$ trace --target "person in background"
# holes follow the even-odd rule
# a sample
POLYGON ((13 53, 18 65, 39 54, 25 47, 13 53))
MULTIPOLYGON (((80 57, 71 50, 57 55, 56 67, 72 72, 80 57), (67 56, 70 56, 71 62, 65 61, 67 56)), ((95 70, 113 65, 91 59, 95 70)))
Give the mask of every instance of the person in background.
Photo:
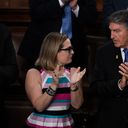
MULTIPOLYGON (((42 42, 42 41, 47 34, 51 32, 63 32, 62 29, 62 20, 66 13, 64 12, 66 5, 69 5, 71 9, 71 19, 72 37, 70 38, 75 52, 75 54, 73 57, 72 63, 68 66, 78 67, 79 65, 82 69, 83 68, 87 67, 88 53, 87 43, 86 40, 85 26, 90 25, 90 24, 95 22, 96 18, 96 7, 95 0, 29 0, 30 10, 31 21, 22 41, 20 47, 18 51, 18 55, 26 61, 28 69, 32 67, 33 67, 34 63, 38 56, 42 42)), ((64 26, 66 27, 68 23, 64 26)))
POLYGON ((114 12, 110 15, 108 19, 109 21, 109 28, 111 32, 111 40, 103 46, 97 50, 94 72, 92 78, 90 82, 90 86, 88 91, 91 96, 98 97, 100 102, 99 103, 99 107, 97 121, 97 128, 111 128, 109 127, 118 128, 128 128, 128 61, 124 58, 128 57, 128 56, 126 56, 124 51, 128 46, 128 10, 122 10, 114 12))
POLYGON ((114 12, 119 10, 128 9, 128 0, 122 0, 124 1, 120 0, 104 0, 103 9, 103 25, 104 33, 108 38, 110 35, 110 31, 108 27, 109 23, 108 25, 108 16, 114 12))
POLYGON ((9 85, 16 81, 18 74, 18 69, 17 65, 16 56, 15 50, 12 42, 11 34, 8 29, 6 25, 0 23, 0 109, 1 117, 0 121, 2 126, 6 127, 8 123, 7 122, 7 121, 4 103, 5 97, 7 94, 8 89, 9 85))
POLYGON ((66 70, 65 65, 71 63, 74 52, 69 38, 64 34, 59 33, 55 32, 51 32, 44 38, 40 51, 39 56, 37 59, 36 64, 35 62, 36 67, 34 68, 29 69, 27 73, 25 83, 25 87, 27 95, 33 106, 34 110, 27 119, 26 123, 26 127, 30 127, 37 128, 35 127, 46 128, 73 128, 74 126, 74 122, 72 116, 71 117, 70 105, 77 109, 82 105, 84 99, 83 98, 82 85, 81 87, 80 81, 86 71, 86 69, 81 70, 80 72, 80 67, 67 69, 66 70))

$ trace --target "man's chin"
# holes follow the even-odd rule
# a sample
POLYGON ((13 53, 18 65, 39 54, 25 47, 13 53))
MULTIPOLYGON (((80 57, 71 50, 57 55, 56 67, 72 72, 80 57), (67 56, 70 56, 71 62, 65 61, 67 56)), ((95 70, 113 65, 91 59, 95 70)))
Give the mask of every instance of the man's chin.
POLYGON ((116 43, 114 43, 114 46, 118 48, 121 46, 116 43))
POLYGON ((66 63, 69 64, 72 62, 72 59, 71 59, 66 63))

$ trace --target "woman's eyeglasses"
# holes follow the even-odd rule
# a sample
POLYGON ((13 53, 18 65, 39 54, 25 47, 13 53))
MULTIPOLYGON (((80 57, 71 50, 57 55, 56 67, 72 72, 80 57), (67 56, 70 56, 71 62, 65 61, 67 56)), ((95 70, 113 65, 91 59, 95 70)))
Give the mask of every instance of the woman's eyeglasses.
POLYGON ((73 47, 70 47, 66 48, 62 48, 58 51, 64 50, 62 51, 69 51, 67 52, 72 53, 73 49, 73 47))

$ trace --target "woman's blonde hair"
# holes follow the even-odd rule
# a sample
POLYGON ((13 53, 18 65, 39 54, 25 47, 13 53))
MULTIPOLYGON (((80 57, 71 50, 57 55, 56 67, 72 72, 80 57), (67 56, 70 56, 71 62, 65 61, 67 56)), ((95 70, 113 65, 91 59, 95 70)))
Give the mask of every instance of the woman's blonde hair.
POLYGON ((52 32, 48 34, 44 39, 42 43, 42 45, 40 51, 39 56, 35 63, 35 65, 42 68, 46 70, 52 70, 50 71, 54 70, 55 66, 56 68, 57 62, 57 54, 58 52, 63 46, 64 41, 68 38, 65 34, 60 33, 56 32, 52 32))

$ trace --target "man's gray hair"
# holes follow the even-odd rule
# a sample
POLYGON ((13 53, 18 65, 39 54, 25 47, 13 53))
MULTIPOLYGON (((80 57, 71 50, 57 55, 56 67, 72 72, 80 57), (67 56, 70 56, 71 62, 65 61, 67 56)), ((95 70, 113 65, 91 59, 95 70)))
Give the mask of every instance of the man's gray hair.
POLYGON ((124 10, 120 10, 115 12, 111 14, 108 18, 109 23, 113 22, 114 23, 127 25, 126 26, 128 29, 128 10, 126 9, 124 10))

